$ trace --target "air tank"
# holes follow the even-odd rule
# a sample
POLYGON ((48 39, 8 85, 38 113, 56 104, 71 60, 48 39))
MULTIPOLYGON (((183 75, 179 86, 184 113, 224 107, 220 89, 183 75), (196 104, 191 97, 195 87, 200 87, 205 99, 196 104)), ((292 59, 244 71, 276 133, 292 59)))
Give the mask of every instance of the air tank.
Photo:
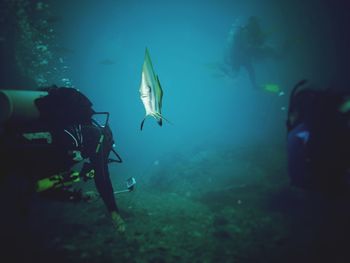
POLYGON ((47 95, 48 93, 44 91, 38 91, 16 90, 0 90, 0 124, 7 123, 24 123, 34 121, 38 119, 40 114, 39 111, 34 103, 36 99, 47 95))

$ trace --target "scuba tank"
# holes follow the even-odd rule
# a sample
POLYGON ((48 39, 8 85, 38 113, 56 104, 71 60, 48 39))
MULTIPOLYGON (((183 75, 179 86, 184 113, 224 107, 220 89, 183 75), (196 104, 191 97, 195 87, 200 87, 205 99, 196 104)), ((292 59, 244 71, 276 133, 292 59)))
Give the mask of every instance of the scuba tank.
POLYGON ((0 90, 0 124, 9 123, 26 123, 34 121, 39 119, 40 113, 38 109, 35 104, 35 100, 48 94, 48 92, 42 91, 36 91, 14 90, 0 90))

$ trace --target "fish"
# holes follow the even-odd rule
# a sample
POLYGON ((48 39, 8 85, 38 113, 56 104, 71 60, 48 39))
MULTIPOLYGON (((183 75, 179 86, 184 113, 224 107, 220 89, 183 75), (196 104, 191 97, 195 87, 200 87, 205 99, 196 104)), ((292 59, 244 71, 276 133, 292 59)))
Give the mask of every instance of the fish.
POLYGON ((145 121, 148 116, 155 118, 160 127, 163 122, 162 119, 166 120, 161 114, 162 104, 163 92, 158 76, 155 74, 150 56, 148 49, 146 47, 145 53, 144 64, 143 62, 141 81, 139 92, 140 92, 140 98, 144 106, 145 110, 145 116, 141 123, 140 129, 142 130, 145 121))

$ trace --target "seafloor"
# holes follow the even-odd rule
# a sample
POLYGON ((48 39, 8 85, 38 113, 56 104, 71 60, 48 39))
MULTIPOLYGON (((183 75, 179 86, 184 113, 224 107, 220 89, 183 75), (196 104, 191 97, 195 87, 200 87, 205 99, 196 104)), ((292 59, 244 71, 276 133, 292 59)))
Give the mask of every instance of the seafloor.
MULTIPOLYGON (((199 148, 188 154, 170 154, 163 159, 158 160, 140 175, 134 175, 138 181, 135 191, 118 196, 118 202, 121 212, 127 223, 127 229, 125 235, 119 235, 113 228, 101 200, 88 203, 63 203, 39 199, 35 201, 28 216, 25 220, 29 227, 25 232, 26 238, 18 242, 31 242, 21 253, 29 259, 33 257, 38 262, 243 262, 350 262, 350 255, 347 250, 349 229, 349 208, 346 200, 333 200, 289 187, 287 176, 284 147, 260 146, 216 150, 199 148)), ((85 189, 93 189, 92 182, 85 185, 85 189)))

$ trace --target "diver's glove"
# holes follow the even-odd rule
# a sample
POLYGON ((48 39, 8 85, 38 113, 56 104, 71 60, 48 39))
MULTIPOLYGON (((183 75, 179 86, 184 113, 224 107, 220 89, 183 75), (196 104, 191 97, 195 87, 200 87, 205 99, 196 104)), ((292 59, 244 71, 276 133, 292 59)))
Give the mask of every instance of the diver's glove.
POLYGON ((111 214, 112 223, 115 229, 120 233, 124 233, 125 231, 125 222, 122 218, 116 211, 113 211, 109 214, 111 214))

